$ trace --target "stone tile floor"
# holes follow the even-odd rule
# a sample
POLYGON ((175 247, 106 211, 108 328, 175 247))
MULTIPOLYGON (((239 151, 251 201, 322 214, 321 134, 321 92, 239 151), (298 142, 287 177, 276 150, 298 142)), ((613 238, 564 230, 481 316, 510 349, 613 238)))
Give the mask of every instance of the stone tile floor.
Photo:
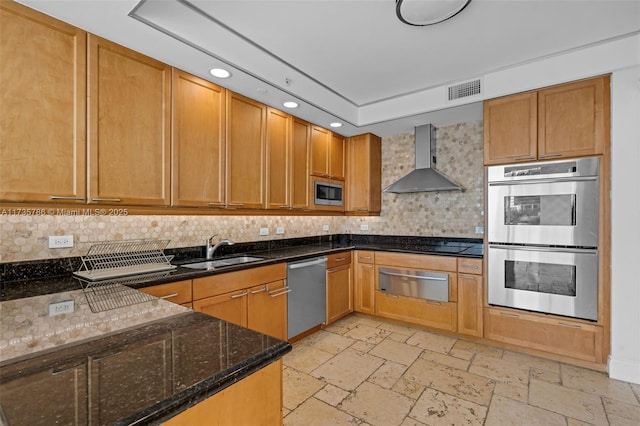
POLYGON ((294 350, 284 357, 284 425, 370 425, 374 426, 461 425, 640 425, 640 386, 610 379, 603 373, 545 359, 404 326, 376 318, 353 314, 294 344, 294 350))

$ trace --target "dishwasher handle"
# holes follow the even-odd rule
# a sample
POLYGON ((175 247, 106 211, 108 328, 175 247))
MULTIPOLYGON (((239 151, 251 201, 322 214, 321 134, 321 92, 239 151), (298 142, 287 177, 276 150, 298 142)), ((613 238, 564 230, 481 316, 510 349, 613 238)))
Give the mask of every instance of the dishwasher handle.
POLYGON ((299 269, 302 268, 317 265, 322 264, 327 262, 327 257, 322 257, 320 258, 316 258, 306 262, 292 263, 288 264, 287 266, 289 270, 299 269))

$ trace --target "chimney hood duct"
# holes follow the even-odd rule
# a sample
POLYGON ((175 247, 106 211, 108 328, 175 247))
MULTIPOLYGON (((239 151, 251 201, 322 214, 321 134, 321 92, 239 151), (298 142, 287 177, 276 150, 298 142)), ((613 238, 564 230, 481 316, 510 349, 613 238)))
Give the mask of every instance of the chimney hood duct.
POLYGON ((435 169, 436 163, 436 137, 435 139, 436 128, 430 124, 415 127, 415 155, 416 169, 396 182, 385 188, 382 192, 397 193, 429 192, 444 191, 463 191, 463 188, 435 169))

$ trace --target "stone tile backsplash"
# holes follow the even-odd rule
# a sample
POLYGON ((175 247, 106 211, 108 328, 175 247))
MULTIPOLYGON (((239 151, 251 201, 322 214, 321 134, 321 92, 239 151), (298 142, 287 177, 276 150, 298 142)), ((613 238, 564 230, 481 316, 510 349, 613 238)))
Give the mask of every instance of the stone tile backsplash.
MULTIPOLYGON (((206 237, 216 233, 239 242, 284 238, 293 238, 339 233, 463 237, 483 237, 475 233, 475 227, 483 225, 483 204, 482 121, 457 124, 439 128, 437 132, 438 169, 465 188, 464 192, 418 193, 412 194, 382 194, 381 217, 279 216, 57 216, 52 215, 32 216, 0 215, 0 262, 9 262, 77 256, 83 255, 93 243, 114 240, 139 239, 170 239, 169 248, 203 245, 206 237), (48 249, 49 235, 73 235, 75 244, 72 249, 48 249), (269 227, 269 235, 265 237, 258 236, 260 227, 269 227), (275 235, 276 227, 285 227, 285 235, 275 235), (368 231, 360 231, 360 224, 368 224, 368 231), (324 224, 329 225, 329 232, 321 231, 324 224)), ((386 187, 413 169, 415 164, 413 133, 382 138, 382 188, 386 187)))

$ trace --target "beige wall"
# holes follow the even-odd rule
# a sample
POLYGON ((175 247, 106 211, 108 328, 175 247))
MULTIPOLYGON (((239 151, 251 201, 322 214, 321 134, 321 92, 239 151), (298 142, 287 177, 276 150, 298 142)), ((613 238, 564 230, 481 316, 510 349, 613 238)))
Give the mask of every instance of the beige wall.
MULTIPOLYGON (((204 244, 204 238, 215 233, 239 242, 279 238, 291 238, 340 233, 361 233, 395 235, 443 236, 454 237, 482 237, 474 233, 475 227, 483 224, 482 207, 483 203, 482 186, 483 175, 482 158, 482 122, 470 122, 439 128, 437 132, 437 152, 439 169, 467 189, 464 193, 454 192, 406 194, 383 194, 381 217, 307 217, 285 216, 137 216, 115 217, 62 216, 22 216, 0 215, 0 262, 7 262, 83 255, 94 242, 125 239, 171 239, 170 247, 186 247, 204 244), (49 235, 74 235, 74 249, 48 249, 49 235), (260 227, 269 227, 270 236, 259 237, 260 227), (274 235, 278 226, 285 227, 285 235, 274 235), (369 224, 369 231, 359 231, 362 223, 369 224), (324 224, 329 225, 329 232, 321 231, 324 224)), ((414 139, 412 133, 382 138, 382 186, 387 186, 414 168, 414 139)))

